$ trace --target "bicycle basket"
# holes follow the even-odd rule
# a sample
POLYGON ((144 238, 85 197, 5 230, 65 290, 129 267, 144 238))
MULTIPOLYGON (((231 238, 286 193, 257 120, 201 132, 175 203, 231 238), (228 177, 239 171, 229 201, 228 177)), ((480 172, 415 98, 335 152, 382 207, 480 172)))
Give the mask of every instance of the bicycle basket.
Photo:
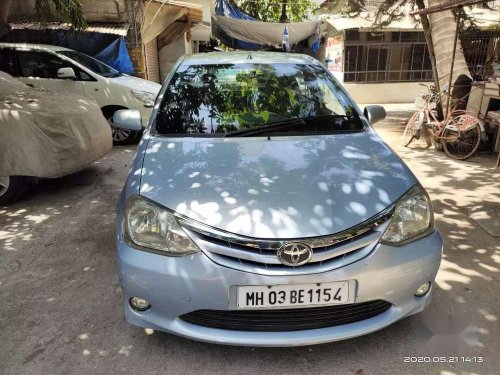
POLYGON ((423 108, 425 103, 425 99, 426 95, 421 93, 418 93, 416 97, 414 103, 417 109, 421 109, 423 108))
POLYGON ((441 98, 439 94, 437 93, 435 93, 431 95, 429 99, 429 105, 430 109, 434 110, 437 109, 437 104, 440 102, 441 98))

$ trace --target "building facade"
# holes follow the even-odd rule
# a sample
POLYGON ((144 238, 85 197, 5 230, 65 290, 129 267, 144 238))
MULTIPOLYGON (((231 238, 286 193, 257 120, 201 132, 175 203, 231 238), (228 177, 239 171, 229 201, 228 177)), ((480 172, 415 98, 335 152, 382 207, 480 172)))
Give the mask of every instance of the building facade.
MULTIPOLYGON (((359 103, 406 103, 413 102, 416 96, 425 90, 420 85, 433 83, 432 69, 424 33, 417 19, 407 16, 391 22, 383 27, 374 27, 374 19, 367 14, 363 14, 357 17, 349 17, 341 15, 323 14, 325 40, 323 51, 319 54, 329 69, 344 85, 353 98, 359 103)), ((476 28, 472 31, 462 30, 460 34, 464 55, 473 79, 480 80, 487 76, 491 62, 487 61, 500 37, 500 2, 495 2, 492 9, 472 8, 464 11, 476 21, 476 28)))

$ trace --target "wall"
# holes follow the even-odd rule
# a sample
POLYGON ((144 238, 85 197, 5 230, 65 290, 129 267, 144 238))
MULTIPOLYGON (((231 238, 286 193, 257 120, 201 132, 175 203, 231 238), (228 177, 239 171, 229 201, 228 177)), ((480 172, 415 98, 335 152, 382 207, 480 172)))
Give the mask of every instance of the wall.
POLYGON ((201 5, 203 9, 203 22, 207 24, 211 24, 211 0, 181 0, 184 2, 191 3, 199 5, 201 5))
POLYGON ((128 22, 129 19, 126 11, 125 0, 80 0, 88 22, 128 22))
POLYGON ((176 39, 171 43, 162 47, 159 52, 160 76, 162 82, 163 82, 178 59, 185 54, 191 53, 191 43, 186 42, 186 36, 184 32, 180 37, 176 39))
MULTIPOLYGON (((185 2, 197 4, 202 6, 203 10, 203 22, 199 24, 193 26, 191 31, 192 33, 192 41, 200 41, 209 42, 211 35, 211 0, 182 0, 185 2)), ((193 51, 195 54, 198 51, 193 51)))
MULTIPOLYGON (((410 103, 414 101, 417 94, 426 91, 425 87, 419 86, 419 82, 400 82, 396 83, 344 83, 344 86, 348 92, 358 104, 373 104, 396 103, 410 103)), ((428 85, 431 82, 421 82, 428 85)))

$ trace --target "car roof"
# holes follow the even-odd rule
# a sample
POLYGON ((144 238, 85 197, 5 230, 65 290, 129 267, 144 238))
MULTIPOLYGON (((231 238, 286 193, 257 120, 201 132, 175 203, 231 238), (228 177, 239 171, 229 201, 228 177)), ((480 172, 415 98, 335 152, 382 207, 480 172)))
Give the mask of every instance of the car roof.
POLYGON ((73 50, 63 47, 59 46, 42 44, 20 43, 0 43, 0 47, 6 47, 24 49, 30 48, 35 49, 49 51, 53 52, 62 51, 71 51, 73 50))
POLYGON ((217 52, 199 53, 191 55, 186 55, 182 61, 182 65, 200 65, 223 64, 246 63, 258 63, 262 64, 283 63, 308 64, 320 64, 317 60, 310 56, 301 54, 278 52, 270 52, 260 51, 256 52, 250 51, 236 51, 234 52, 217 52))

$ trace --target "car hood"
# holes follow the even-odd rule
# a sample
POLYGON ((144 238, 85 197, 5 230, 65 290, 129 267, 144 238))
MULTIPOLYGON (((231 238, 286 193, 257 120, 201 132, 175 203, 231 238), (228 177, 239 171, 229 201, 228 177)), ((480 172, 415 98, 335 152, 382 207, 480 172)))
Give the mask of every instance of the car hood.
POLYGON ((127 87, 131 89, 131 90, 144 91, 156 94, 160 91, 161 85, 154 82, 135 77, 126 75, 122 75, 117 77, 111 78, 107 78, 111 81, 127 87))
POLYGON ((369 131, 364 133, 338 134, 326 136, 254 138, 172 138, 152 137, 146 147, 141 180, 141 195, 190 218, 226 231, 256 238, 297 238, 327 235, 339 232, 361 223, 388 207, 417 182, 413 175, 404 164, 374 132, 369 131))

